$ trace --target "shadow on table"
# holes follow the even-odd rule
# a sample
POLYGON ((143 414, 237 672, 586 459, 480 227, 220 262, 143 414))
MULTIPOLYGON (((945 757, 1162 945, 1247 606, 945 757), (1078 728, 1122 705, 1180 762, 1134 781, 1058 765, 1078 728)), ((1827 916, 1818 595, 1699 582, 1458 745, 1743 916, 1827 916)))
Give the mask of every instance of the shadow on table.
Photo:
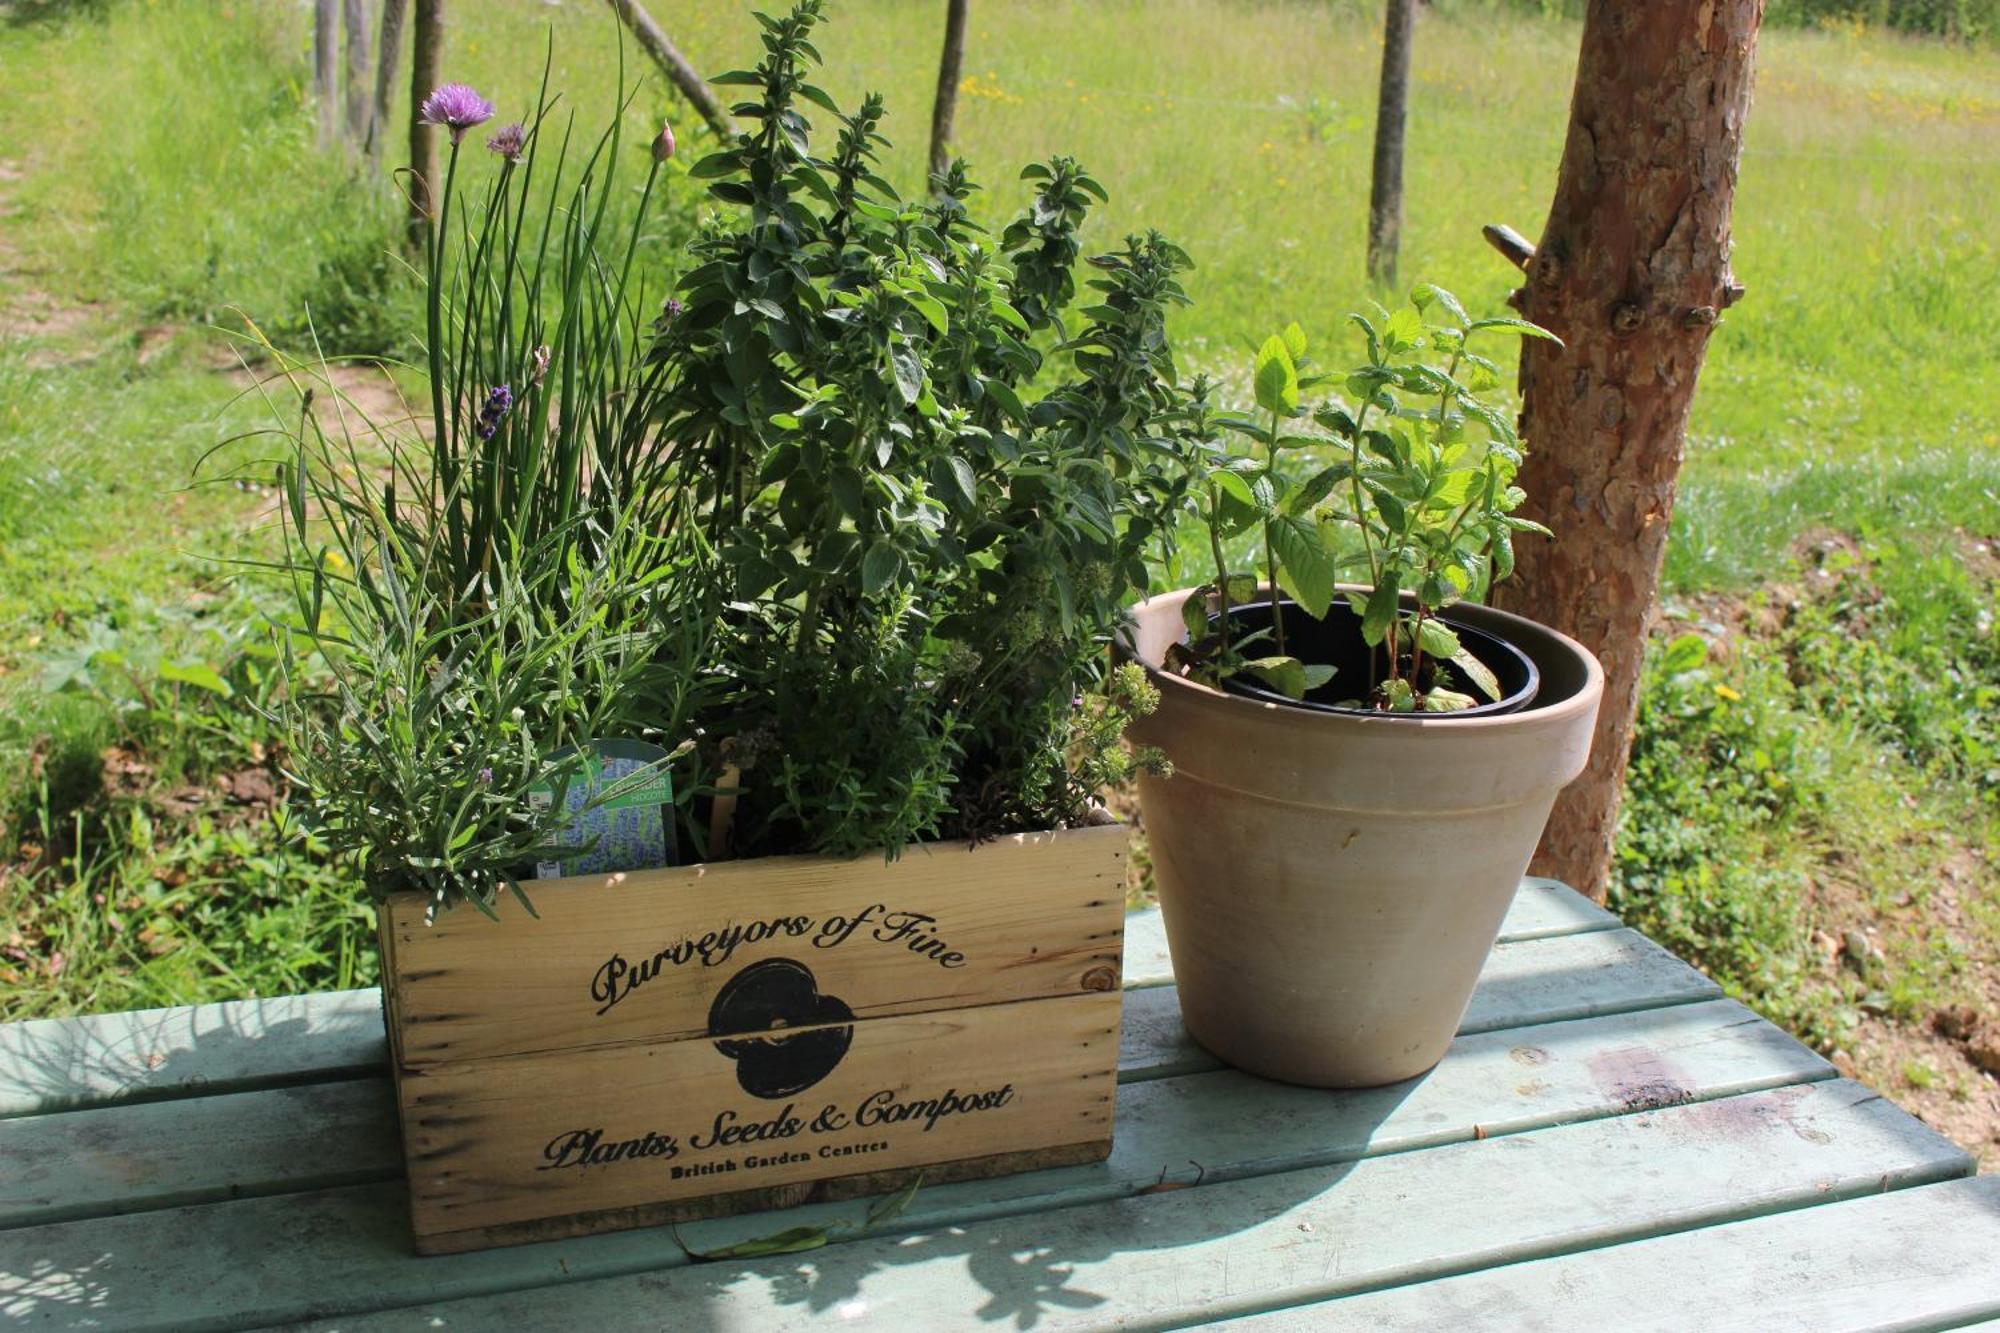
POLYGON ((379 1073, 388 1060, 378 991, 362 990, 103 1014, 0 1025, 0 1118, 144 1101, 213 1094, 379 1073))
MULTIPOLYGON (((73 1151, 111 1151, 93 1111, 137 1103, 163 1101, 377 1072, 386 1058, 378 1003, 371 1012, 366 991, 333 996, 287 997, 0 1025, 0 1203, 24 1205, 61 1198, 66 1152, 50 1154, 47 1135, 9 1135, 6 1126, 37 1116, 38 1128, 55 1124, 73 1151)), ((36 1253, 29 1248, 40 1236, 31 1212, 22 1225, 0 1228, 0 1322, 34 1318, 74 1326, 121 1322, 113 1274, 130 1274, 135 1256, 88 1252, 36 1253)))
MULTIPOLYGON (((921 1327, 928 1314, 922 1303, 929 1284, 915 1271, 894 1287, 874 1286, 874 1280, 927 1265, 958 1268, 986 1293, 975 1317, 1027 1330, 1054 1312, 1082 1313, 1107 1306, 1113 1297, 1076 1282, 1077 1269, 1126 1253, 1177 1250, 1258 1226, 1338 1187, 1356 1161, 1239 1160, 1219 1169, 1188 1161, 1145 1162, 1123 1150, 1109 1164, 1051 1172, 1050 1211, 1011 1208, 1000 1226, 972 1221, 832 1246, 789 1257, 703 1263, 655 1275, 647 1284, 670 1296, 675 1328, 700 1328, 706 1311, 741 1308, 751 1285, 779 1306, 794 1306, 834 1324, 868 1315, 921 1327), (1158 1182, 1133 1192, 1113 1182, 1158 1175, 1158 1182), (1102 1176, 1106 1190, 1092 1198, 1088 1175, 1102 1176)), ((1423 1081, 1422 1077, 1384 1088, 1337 1091, 1299 1090, 1287 1114, 1325 1116, 1331 1138, 1363 1144, 1423 1081)), ((918 1194, 925 1211, 952 1212, 951 1192, 967 1187, 946 1185, 918 1194)), ((1248 1078, 1225 1072, 1191 1076, 1193 1080, 1248 1078)), ((960 1313, 963 1298, 939 1309, 960 1313)), ((1298 1241, 1315 1241, 1308 1224, 1298 1241)), ((760 1218, 776 1229, 781 1217, 760 1218)))

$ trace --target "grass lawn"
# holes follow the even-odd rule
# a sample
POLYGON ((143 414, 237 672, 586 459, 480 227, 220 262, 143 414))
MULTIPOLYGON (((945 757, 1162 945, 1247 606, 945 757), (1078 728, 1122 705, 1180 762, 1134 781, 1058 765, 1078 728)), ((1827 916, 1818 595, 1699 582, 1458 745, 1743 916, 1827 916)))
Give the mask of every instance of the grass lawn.
MULTIPOLYGON (((1750 291, 1717 333, 1701 383, 1669 556, 1669 617, 1712 645, 1698 667, 1662 653, 1650 689, 1622 852, 1618 905, 1754 1001, 1943 1118, 2000 1098, 1966 1041, 1930 1033, 1932 1018, 1956 1006, 2000 1010, 1997 710, 1995 563, 1981 541, 2000 532, 2000 239, 2000 51, 1847 30, 1766 32, 1737 203, 1736 273, 1750 291)), ((68 20, 0 23, 0 445, 0 866, 0 910, 19 923, 0 948, 0 1016, 363 983, 371 966, 340 870, 273 832, 268 738, 258 717, 257 600, 216 559, 260 550, 267 497, 253 484, 188 485, 198 458, 259 418, 216 365, 227 344, 198 326, 248 317, 296 346, 317 331, 328 350, 405 351, 415 309, 409 280, 389 251, 398 204, 386 180, 314 148, 303 18, 295 6, 246 0, 124 0, 68 20)), ((1239 376, 1248 340, 1297 317, 1332 361, 1344 312, 1369 298, 1361 275, 1377 37, 1374 5, 1178 0, 1024 0, 974 6, 958 143, 986 184, 982 216, 998 223, 1027 198, 1017 167, 1061 151, 1082 159, 1113 193, 1088 233, 1100 244, 1151 225, 1181 241, 1199 264, 1177 330, 1187 363, 1239 376)), ((1428 7, 1417 30, 1403 270, 1497 309, 1514 275, 1479 239, 1480 224, 1504 220, 1533 237, 1555 184, 1577 38, 1576 25, 1462 3, 1428 7)), ((620 45, 604 6, 493 0, 456 7, 446 69, 519 115, 543 72, 593 126, 615 104, 620 45)), ((942 7, 927 0, 839 0, 822 44, 835 97, 885 92, 897 184, 914 184, 923 150, 942 7)), ((698 68, 718 70, 755 59, 744 4, 692 0, 656 9, 698 68)), ((628 114, 639 140, 668 112, 692 140, 692 120, 649 78, 628 114)), ((257 456, 253 439, 210 461, 210 477, 257 456)))

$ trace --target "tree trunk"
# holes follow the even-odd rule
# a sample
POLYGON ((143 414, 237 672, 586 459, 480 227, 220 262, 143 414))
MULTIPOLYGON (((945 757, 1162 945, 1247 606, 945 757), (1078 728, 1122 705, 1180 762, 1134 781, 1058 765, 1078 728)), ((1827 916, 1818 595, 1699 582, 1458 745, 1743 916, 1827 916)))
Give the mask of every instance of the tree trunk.
POLYGON ((394 103, 395 83, 400 67, 409 0, 383 0, 377 50, 377 61, 374 97, 366 138, 366 150, 371 161, 380 162, 394 103))
POLYGON ((1589 0, 1565 150, 1547 226, 1528 264, 1519 308, 1565 342, 1527 341, 1522 354, 1523 431, 1530 453, 1518 479, 1530 498, 1521 512, 1553 528, 1554 538, 1521 541, 1517 576, 1497 589, 1496 603, 1571 634, 1600 656, 1607 681, 1589 767, 1558 800, 1534 867, 1602 900, 1633 726, 1647 623, 1653 609, 1696 379, 1717 314, 1740 293, 1730 273, 1730 223, 1763 0, 1589 0))
POLYGON ((369 38, 365 0, 343 0, 343 21, 345 48, 345 100, 348 137, 357 146, 363 142, 367 131, 369 104, 368 94, 369 38))
POLYGON ((1396 282, 1403 214, 1403 168, 1411 52, 1416 0, 1387 0, 1372 171, 1367 258, 1368 278, 1378 285, 1392 285, 1396 282))
POLYGON ((946 25, 934 102, 929 158, 929 174, 934 177, 942 175, 947 169, 954 132, 955 113, 962 71, 969 4, 969 0, 947 0, 946 25))
POLYGON ((409 232, 412 244, 420 246, 433 213, 433 202, 438 183, 438 152, 435 128, 422 122, 422 103, 440 83, 444 40, 445 0, 415 0, 409 135, 410 170, 409 191, 409 232))
POLYGON ((734 125, 712 89, 703 80, 638 0, 609 0, 612 7, 674 86, 690 102, 719 138, 726 143, 734 137, 734 125))
POLYGON ((314 94, 317 112, 319 140, 322 146, 330 146, 338 138, 340 113, 337 89, 337 72, 339 53, 337 25, 337 0, 315 0, 314 17, 314 94))

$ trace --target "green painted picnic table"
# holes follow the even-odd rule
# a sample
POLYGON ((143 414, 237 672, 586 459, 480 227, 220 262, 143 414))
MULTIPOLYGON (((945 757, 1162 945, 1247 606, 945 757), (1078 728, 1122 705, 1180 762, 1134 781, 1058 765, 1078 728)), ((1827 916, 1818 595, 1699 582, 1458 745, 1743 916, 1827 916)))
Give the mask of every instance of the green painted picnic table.
MULTIPOLYGON (((2000 1177, 1976 1177, 1966 1154, 1741 1006, 1692 969, 1559 884, 1524 883, 1450 1055, 1427 1077, 1385 1089, 1329 1093, 1274 1084, 1221 1068, 1181 1032, 1161 925, 1152 913, 1131 916, 1115 1152, 1103 1163, 921 1189, 892 1227, 804 1253, 695 1263, 666 1228, 429 1259, 412 1255, 377 992, 358 991, 0 1026, 0 1318, 29 1327, 642 1328, 693 1330, 1175 1327, 1229 1320, 1262 1329, 1924 1329, 1961 1327, 2000 1316, 2000 1177)), ((862 1211, 847 1203, 684 1225, 678 1237, 696 1252, 862 1211)))

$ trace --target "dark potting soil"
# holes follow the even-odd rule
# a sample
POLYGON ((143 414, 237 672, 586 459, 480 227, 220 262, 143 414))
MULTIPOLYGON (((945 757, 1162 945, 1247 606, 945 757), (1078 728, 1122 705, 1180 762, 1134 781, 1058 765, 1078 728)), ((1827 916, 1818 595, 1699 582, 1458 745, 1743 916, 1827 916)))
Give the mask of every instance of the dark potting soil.
MULTIPOLYGON (((1449 713, 1391 713, 1377 709, 1340 706, 1369 697, 1376 684, 1387 677, 1387 652, 1381 647, 1370 648, 1361 637, 1361 617, 1344 601, 1337 601, 1320 620, 1288 600, 1281 605, 1287 653, 1309 665, 1331 665, 1336 671, 1330 681, 1297 701, 1267 687, 1253 676, 1235 676, 1224 685, 1226 691, 1253 699, 1320 711, 1388 718, 1444 719, 1500 715, 1521 711, 1531 704, 1539 687, 1539 671, 1525 653, 1501 638, 1460 622, 1448 614, 1438 617, 1458 635, 1462 647, 1489 669, 1500 684, 1501 700, 1492 701, 1452 663, 1425 659, 1420 687, 1426 691, 1440 683, 1483 702, 1473 708, 1449 713)), ((1231 608, 1231 621, 1240 634, 1272 628, 1273 603, 1264 601, 1231 608)), ((1255 646, 1257 655, 1277 651, 1269 635, 1255 646)))

